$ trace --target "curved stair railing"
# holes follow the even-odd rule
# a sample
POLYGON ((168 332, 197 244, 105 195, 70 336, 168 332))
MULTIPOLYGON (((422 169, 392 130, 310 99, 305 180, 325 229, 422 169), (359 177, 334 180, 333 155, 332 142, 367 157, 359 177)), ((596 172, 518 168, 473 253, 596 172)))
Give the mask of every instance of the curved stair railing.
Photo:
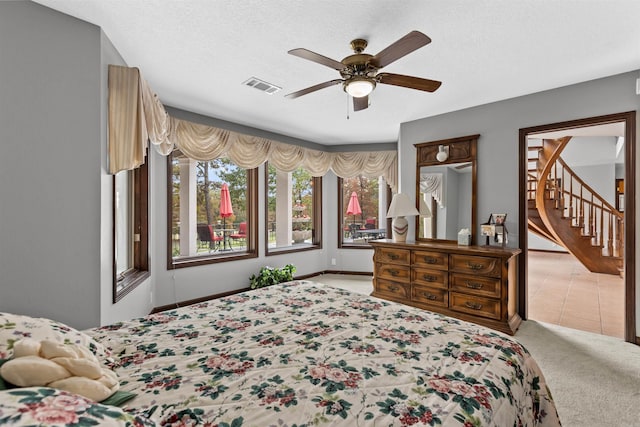
POLYGON ((620 274, 622 265, 624 226, 624 216, 580 178, 559 156, 572 137, 565 137, 552 140, 543 140, 543 145, 539 148, 535 170, 529 172, 531 178, 528 185, 530 214, 529 224, 534 231, 563 246, 585 265, 590 271, 609 274, 620 274), (530 211, 533 207, 538 211, 539 219, 530 211))

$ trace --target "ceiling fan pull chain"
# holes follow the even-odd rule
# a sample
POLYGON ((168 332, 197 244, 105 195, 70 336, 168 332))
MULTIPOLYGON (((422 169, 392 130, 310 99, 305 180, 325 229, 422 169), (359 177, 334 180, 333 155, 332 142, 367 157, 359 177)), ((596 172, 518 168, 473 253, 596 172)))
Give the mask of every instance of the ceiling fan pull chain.
POLYGON ((347 116, 346 117, 348 121, 350 119, 349 112, 349 99, 350 97, 347 93, 346 98, 347 103, 346 101, 347 112, 347 116))

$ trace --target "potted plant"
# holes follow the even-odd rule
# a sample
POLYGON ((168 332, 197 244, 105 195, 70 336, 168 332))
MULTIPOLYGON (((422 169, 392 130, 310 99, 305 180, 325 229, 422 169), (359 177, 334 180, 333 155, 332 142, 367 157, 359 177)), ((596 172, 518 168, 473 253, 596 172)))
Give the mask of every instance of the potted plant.
POLYGON ((291 264, 288 264, 281 268, 277 268, 266 266, 261 268, 258 274, 251 275, 250 280, 250 288, 255 289, 280 283, 293 280, 293 275, 296 270, 295 266, 291 264))

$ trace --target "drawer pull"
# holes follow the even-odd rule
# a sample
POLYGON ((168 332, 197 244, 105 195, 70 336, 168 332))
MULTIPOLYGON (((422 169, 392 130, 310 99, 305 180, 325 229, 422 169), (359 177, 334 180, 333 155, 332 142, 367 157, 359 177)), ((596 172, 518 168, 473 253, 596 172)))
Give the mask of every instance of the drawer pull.
POLYGON ((467 301, 466 303, 465 301, 465 306, 469 308, 474 310, 478 310, 482 309, 482 304, 478 303, 475 303, 467 301))
POLYGON ((400 289, 396 286, 392 285, 388 287, 389 290, 393 292, 395 292, 400 289))
POLYGON ((425 281, 433 282, 436 281, 437 277, 437 276, 425 274, 422 275, 424 276, 422 276, 425 281))
POLYGON ((399 255, 395 254, 388 254, 388 258, 392 260, 397 260, 399 257, 399 255))
POLYGON ((437 296, 433 294, 427 292, 423 292, 423 295, 426 299, 431 300, 436 300, 437 298, 437 296))
POLYGON ((467 282, 467 287, 471 289, 482 289, 483 285, 482 283, 474 282, 467 282))
POLYGON ((423 258, 425 263, 430 264, 436 264, 438 261, 438 259, 433 257, 428 256, 424 256, 423 258))
POLYGON ((399 275, 399 271, 398 270, 392 269, 393 270, 389 270, 389 274, 394 277, 397 277, 399 275))
POLYGON ((469 262, 467 262, 467 266, 472 270, 479 270, 485 267, 484 266, 483 264, 476 264, 469 262))

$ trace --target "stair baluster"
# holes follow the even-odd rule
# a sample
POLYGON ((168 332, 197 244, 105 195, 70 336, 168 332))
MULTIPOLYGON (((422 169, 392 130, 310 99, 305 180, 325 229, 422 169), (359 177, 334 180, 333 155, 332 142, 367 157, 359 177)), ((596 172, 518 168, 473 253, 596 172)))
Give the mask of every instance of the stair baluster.
POLYGON ((572 221, 574 217, 573 196, 573 177, 571 174, 569 180, 570 181, 569 190, 569 200, 570 202, 568 216, 572 221))
POLYGON ((537 182, 530 181, 528 185, 530 204, 529 224, 531 230, 566 248, 576 256, 590 271, 611 274, 620 274, 622 263, 624 227, 624 216, 582 181, 561 158, 560 153, 572 137, 565 137, 554 140, 543 140, 543 148, 539 150, 537 163, 535 169, 537 173, 537 182), (535 191, 535 204, 531 193, 535 191), (566 223, 570 227, 562 227, 562 222, 566 223))

